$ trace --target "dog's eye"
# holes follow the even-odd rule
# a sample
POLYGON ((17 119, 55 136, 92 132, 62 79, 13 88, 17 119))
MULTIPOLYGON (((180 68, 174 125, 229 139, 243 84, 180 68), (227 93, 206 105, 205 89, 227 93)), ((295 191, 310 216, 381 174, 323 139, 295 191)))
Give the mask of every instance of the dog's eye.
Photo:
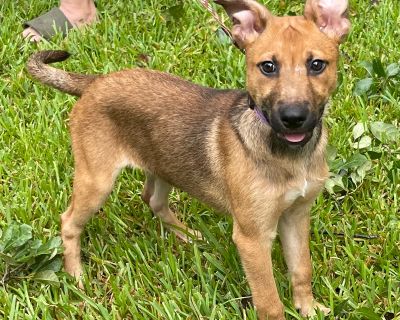
POLYGON ((275 75, 277 72, 277 68, 276 64, 272 61, 266 61, 259 63, 258 66, 263 74, 267 76, 275 75))
POLYGON ((312 60, 309 65, 309 70, 311 74, 317 75, 323 72, 326 66, 326 62, 322 60, 316 59, 314 60, 312 60))

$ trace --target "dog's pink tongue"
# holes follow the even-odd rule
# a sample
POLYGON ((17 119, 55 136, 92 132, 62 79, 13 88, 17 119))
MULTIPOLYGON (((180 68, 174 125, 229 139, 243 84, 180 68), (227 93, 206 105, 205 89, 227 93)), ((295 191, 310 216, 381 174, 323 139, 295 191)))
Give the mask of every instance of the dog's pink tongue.
POLYGON ((303 133, 299 133, 297 134, 284 134, 284 137, 287 141, 295 143, 300 142, 305 138, 305 134, 303 133))

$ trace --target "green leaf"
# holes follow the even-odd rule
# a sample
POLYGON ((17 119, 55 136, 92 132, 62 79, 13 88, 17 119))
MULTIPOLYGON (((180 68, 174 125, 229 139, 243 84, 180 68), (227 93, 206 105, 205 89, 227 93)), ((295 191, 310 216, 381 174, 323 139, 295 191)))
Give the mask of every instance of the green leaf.
POLYGON ((360 64, 361 66, 365 68, 369 75, 370 76, 372 77, 373 75, 373 67, 371 62, 367 61, 362 61, 360 64))
POLYGON ((59 284, 59 279, 55 272, 52 270, 45 270, 43 271, 37 272, 33 277, 33 279, 37 281, 44 282, 52 284, 59 284))
POLYGON ((386 73, 382 63, 380 60, 381 59, 374 59, 372 63, 373 70, 375 74, 382 78, 386 77, 386 73))
POLYGON ((43 258, 45 258, 44 262, 43 260, 36 261, 38 262, 34 264, 31 266, 31 268, 33 272, 37 272, 47 270, 51 270, 55 272, 57 272, 61 270, 62 266, 62 260, 61 256, 58 256, 51 260, 46 259, 46 257, 43 258))
POLYGON ((363 178, 364 177, 360 177, 356 172, 351 172, 350 177, 354 184, 358 184, 362 182, 363 178))
POLYGON ((343 168, 343 165, 346 163, 340 158, 336 158, 338 159, 328 160, 328 164, 331 171, 333 172, 337 172, 343 168))
POLYGON ((342 169, 355 169, 361 167, 365 162, 369 161, 367 157, 359 153, 355 153, 343 166, 342 169))
POLYGON ((32 238, 32 227, 28 225, 24 224, 22 224, 19 228, 19 234, 18 238, 14 241, 14 245, 16 246, 20 246, 25 244, 26 242, 32 238))
POLYGON ((365 176, 365 173, 371 169, 372 167, 372 162, 369 160, 367 160, 363 165, 358 168, 357 169, 357 173, 361 176, 365 176))
MULTIPOLYGON (((363 163, 357 167, 355 169, 352 173, 351 171, 350 177, 354 183, 359 183, 363 181, 365 177, 367 172, 371 169, 372 165, 372 163, 369 159, 365 157, 366 160, 363 163)), ((361 163, 361 159, 360 157, 360 161, 361 163)))
POLYGON ((360 80, 356 83, 354 91, 354 95, 359 96, 364 94, 368 92, 368 91, 371 87, 373 83, 373 79, 371 78, 366 78, 361 80, 360 80))
POLYGON ((373 135, 379 140, 383 142, 386 140, 395 141, 397 141, 400 137, 400 133, 399 129, 395 126, 391 124, 380 122, 371 122, 370 124, 370 128, 373 135))
POLYGON ((353 139, 355 140, 362 136, 362 135, 365 131, 364 124, 359 122, 354 126, 353 131, 353 139))
POLYGON ((30 247, 30 250, 36 254, 36 253, 38 250, 42 245, 42 241, 39 239, 35 239, 33 240, 29 243, 30 247))
POLYGON ((357 142, 353 143, 353 148, 360 149, 368 148, 371 144, 372 139, 368 136, 364 136, 357 142))
POLYGON ((32 238, 32 229, 29 225, 23 224, 21 225, 13 224, 8 228, 7 228, 4 234, 4 251, 7 251, 15 249, 22 246, 23 245, 32 238))
POLYGON ((336 315, 340 315, 342 312, 347 310, 349 306, 348 300, 345 300, 340 303, 336 305, 335 304, 334 310, 334 314, 336 315))
POLYGON ((369 150, 370 151, 367 151, 369 158, 372 160, 380 159, 382 156, 382 152, 377 151, 373 151, 369 150))
POLYGON ((20 263, 14 259, 11 255, 0 252, 0 261, 3 262, 4 262, 10 265, 17 265, 20 263))
POLYGON ((400 67, 399 64, 395 63, 393 63, 389 65, 386 69, 387 76, 390 77, 396 76, 400 71, 400 67))
POLYGON ((335 181, 334 183, 333 179, 329 178, 325 181, 325 188, 328 192, 332 194, 335 193, 334 189, 335 185, 335 181))
POLYGON ((46 266, 45 266, 47 270, 51 270, 55 272, 59 272, 61 270, 63 263, 61 256, 59 256, 55 258, 48 263, 47 262, 46 266))
POLYGON ((357 171, 352 172, 350 176, 353 181, 353 182, 358 183, 356 182, 361 182, 363 181, 365 177, 367 172, 370 170, 372 166, 372 162, 368 160, 359 167, 355 170, 357 171))
POLYGON ((328 192, 332 194, 338 192, 345 190, 346 190, 346 188, 343 182, 343 177, 339 175, 335 175, 335 176, 328 178, 325 183, 325 187, 328 192))
POLYGON ((219 42, 223 44, 227 44, 231 43, 231 40, 229 36, 224 32, 222 28, 218 28, 216 31, 217 39, 218 37, 219 42))
POLYGON ((375 313, 373 309, 365 307, 362 307, 358 309, 357 308, 356 313, 361 316, 363 317, 361 319, 375 320, 379 320, 382 318, 377 314, 375 313))
POLYGON ((10 252, 10 254, 13 254, 13 258, 20 263, 27 263, 35 256, 35 252, 30 250, 30 249, 29 245, 25 245, 17 248, 10 252))
POLYGON ((18 227, 16 224, 12 223, 7 227, 2 235, 2 238, 0 239, 2 244, 2 246, 7 247, 7 244, 13 239, 13 235, 15 235, 18 231, 18 227))
POLYGON ((44 244, 37 250, 37 254, 44 254, 52 252, 55 249, 59 249, 61 245, 61 238, 58 236, 52 238, 44 244))

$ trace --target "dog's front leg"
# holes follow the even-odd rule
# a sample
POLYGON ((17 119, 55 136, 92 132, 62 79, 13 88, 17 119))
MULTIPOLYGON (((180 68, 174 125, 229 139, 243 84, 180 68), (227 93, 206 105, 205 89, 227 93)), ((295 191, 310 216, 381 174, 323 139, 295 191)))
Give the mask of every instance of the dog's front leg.
POLYGON ((326 314, 329 313, 330 309, 314 301, 311 284, 312 278, 312 269, 309 245, 310 219, 310 208, 313 202, 314 198, 310 200, 298 201, 289 209, 284 212, 281 217, 279 223, 279 234, 282 245, 285 258, 290 274, 293 293, 293 297, 295 308, 299 311, 302 316, 311 316, 315 314, 315 309, 319 309, 326 314))
POLYGON ((252 292, 253 302, 256 308, 259 319, 280 320, 285 319, 283 305, 280 300, 273 275, 271 256, 272 243, 275 236, 276 225, 270 230, 266 232, 261 228, 259 228, 253 224, 248 228, 249 221, 240 221, 234 218, 233 236, 233 240, 237 246, 246 275, 248 281, 252 292))

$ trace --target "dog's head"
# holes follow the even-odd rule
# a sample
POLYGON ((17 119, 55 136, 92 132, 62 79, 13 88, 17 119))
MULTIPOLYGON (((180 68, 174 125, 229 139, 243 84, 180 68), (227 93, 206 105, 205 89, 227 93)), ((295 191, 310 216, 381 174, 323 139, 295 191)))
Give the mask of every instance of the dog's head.
POLYGON ((303 146, 310 140, 314 133, 316 127, 320 126, 324 109, 330 95, 336 86, 336 73, 338 53, 338 45, 349 30, 351 24, 347 18, 348 0, 307 0, 304 16, 277 17, 272 15, 264 6, 253 0, 215 0, 222 5, 233 21, 232 33, 233 37, 239 47, 245 50, 246 54, 247 74, 247 90, 257 106, 268 120, 277 139, 291 146, 303 146))

